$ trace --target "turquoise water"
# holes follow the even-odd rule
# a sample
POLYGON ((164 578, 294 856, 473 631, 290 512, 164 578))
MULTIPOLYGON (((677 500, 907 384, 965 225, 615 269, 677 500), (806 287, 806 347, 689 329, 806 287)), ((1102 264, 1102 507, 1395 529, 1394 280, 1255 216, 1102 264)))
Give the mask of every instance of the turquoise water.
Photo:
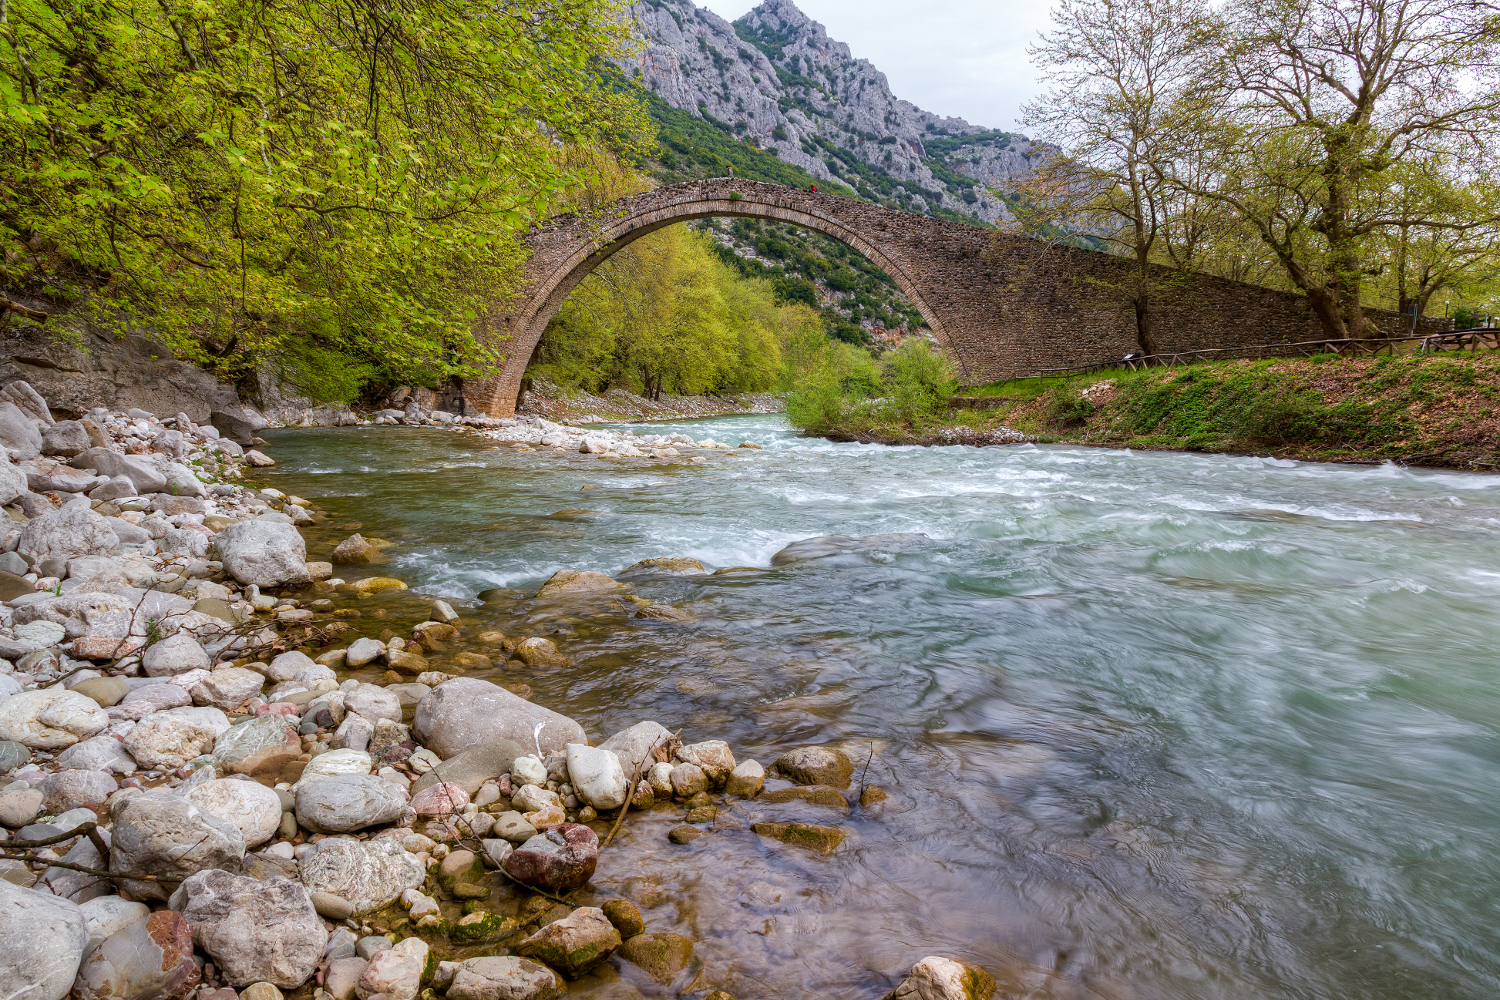
POLYGON ((556 569, 620 570, 647 556, 693 556, 711 567, 760 567, 754 574, 635 580, 635 592, 696 614, 690 628, 634 620, 618 604, 571 610, 513 601, 462 608, 467 629, 551 635, 574 663, 557 671, 496 670, 496 679, 530 683, 536 700, 578 718, 596 741, 645 717, 683 731, 684 741, 718 738, 764 763, 800 743, 840 742, 889 801, 842 817, 814 807, 735 806, 715 835, 680 848, 664 840, 680 809, 639 816, 601 860, 597 887, 642 901, 650 930, 679 930, 697 941, 695 967, 672 987, 651 983, 630 966, 576 984, 583 996, 671 996, 688 985, 748 997, 879 998, 922 955, 961 956, 1042 997, 1481 998, 1500 992, 1500 476, 1212 456, 1045 447, 919 449, 835 444, 795 437, 778 417, 745 417, 661 426, 765 448, 690 466, 513 451, 441 431, 361 428, 275 432, 271 482, 399 544, 382 568, 422 591, 466 601, 491 586, 533 590, 556 569), (849 835, 828 859, 760 841, 747 827, 763 817, 836 824, 849 835), (919 534, 848 555, 770 570, 770 557, 792 540, 832 534, 919 534), (579 507, 598 512, 558 521, 545 515, 579 507))

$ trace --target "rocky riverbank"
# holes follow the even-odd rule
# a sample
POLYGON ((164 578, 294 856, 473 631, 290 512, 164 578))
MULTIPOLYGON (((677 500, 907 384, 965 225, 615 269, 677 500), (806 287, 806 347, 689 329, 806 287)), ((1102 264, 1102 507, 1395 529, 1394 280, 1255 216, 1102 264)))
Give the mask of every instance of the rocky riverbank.
MULTIPOLYGON (((682 850, 742 816, 761 839, 816 858, 837 852, 846 834, 835 824, 757 815, 763 804, 815 808, 820 816, 879 809, 885 793, 854 778, 855 762, 838 746, 788 747, 767 769, 705 733, 694 739, 647 719, 594 744, 576 720, 530 701, 530 687, 487 680, 498 663, 539 670, 567 662, 567 651, 548 638, 476 630, 461 607, 410 592, 400 579, 358 573, 389 543, 355 534, 335 545, 331 561, 309 561, 307 540, 337 529, 309 501, 237 483, 251 467, 272 465, 250 428, 237 428, 249 449, 187 416, 98 410, 61 422, 23 381, 0 388, 0 501, 12 525, 0 543, 0 993, 35 1000, 279 1000, 284 991, 309 1000, 485 1000, 559 997, 569 981, 629 966, 650 982, 703 994, 691 938, 648 929, 636 904, 593 885, 629 815, 674 809, 682 818, 667 835, 682 850)), ((380 423, 468 424, 519 447, 691 461, 685 450, 726 449, 717 442, 563 427, 537 418, 497 421, 400 411, 376 415, 380 423)), ((633 597, 628 582, 585 570, 557 572, 535 595, 484 595, 576 607, 599 600, 630 602, 641 618, 681 623, 689 613, 633 597)), ((987 973, 944 957, 919 961, 892 997, 988 998, 995 986, 987 973)), ((619 575, 704 572, 693 560, 648 560, 619 575)))
POLYGON ((601 395, 586 393, 566 393, 549 383, 539 382, 527 390, 517 411, 519 415, 540 417, 559 422, 587 422, 688 419, 718 416, 775 413, 785 411, 785 400, 769 393, 748 393, 726 396, 676 396, 665 393, 655 399, 616 389, 601 395))

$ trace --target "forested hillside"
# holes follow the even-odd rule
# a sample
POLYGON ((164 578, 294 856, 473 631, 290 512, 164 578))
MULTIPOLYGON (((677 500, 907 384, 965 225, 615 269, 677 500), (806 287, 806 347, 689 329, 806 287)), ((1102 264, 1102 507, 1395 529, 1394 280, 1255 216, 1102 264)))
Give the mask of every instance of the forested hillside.
MULTIPOLYGON (((918 312, 885 274, 849 247, 821 234, 782 223, 751 220, 713 220, 700 225, 714 238, 721 259, 747 277, 771 279, 779 302, 801 302, 822 311, 828 333, 848 342, 870 344, 884 331, 914 331, 924 325, 918 312)), ((735 137, 731 127, 707 114, 696 117, 672 107, 656 94, 638 90, 657 129, 658 149, 638 162, 641 169, 663 184, 705 177, 723 177, 732 169, 736 177, 802 187, 818 184, 820 190, 853 198, 863 197, 843 184, 816 179, 804 170, 735 137)))

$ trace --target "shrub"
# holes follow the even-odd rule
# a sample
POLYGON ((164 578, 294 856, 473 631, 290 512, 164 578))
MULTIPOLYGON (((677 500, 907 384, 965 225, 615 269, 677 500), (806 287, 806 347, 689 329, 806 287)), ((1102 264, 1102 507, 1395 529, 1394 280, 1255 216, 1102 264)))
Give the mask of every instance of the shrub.
POLYGON ((928 415, 949 406, 955 389, 955 371, 952 362, 923 339, 912 337, 904 341, 899 348, 887 354, 884 361, 884 382, 886 393, 898 418, 909 421, 928 415))

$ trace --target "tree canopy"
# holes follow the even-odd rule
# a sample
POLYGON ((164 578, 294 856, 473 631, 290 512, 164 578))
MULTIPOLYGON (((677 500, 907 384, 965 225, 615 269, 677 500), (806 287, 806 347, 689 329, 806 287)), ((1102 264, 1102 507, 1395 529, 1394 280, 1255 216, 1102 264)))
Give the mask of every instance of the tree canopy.
POLYGON ((1148 259, 1302 291, 1329 338, 1368 337, 1375 327, 1363 315, 1369 302, 1421 311, 1438 288, 1486 282, 1500 266, 1491 250, 1500 232, 1495 170, 1500 111, 1500 22, 1493 5, 1459 0, 1234 0, 1214 9, 1170 0, 1064 0, 1054 12, 1055 29, 1034 54, 1057 83, 1033 108, 1031 120, 1067 149, 1033 184, 1031 203, 1050 207, 1054 223, 1093 234, 1138 258, 1140 279, 1127 295, 1139 309, 1150 287, 1148 259))
POLYGON ((518 280, 523 227, 559 209, 596 170, 598 158, 574 153, 593 148, 632 154, 651 134, 636 99, 603 85, 595 64, 634 45, 619 0, 361 0, 355 4, 319 0, 8 0, 0 6, 0 283, 84 310, 98 323, 146 323, 179 354, 235 378, 272 353, 312 367, 364 366, 398 380, 429 383, 494 359, 474 335, 476 316, 518 280))

